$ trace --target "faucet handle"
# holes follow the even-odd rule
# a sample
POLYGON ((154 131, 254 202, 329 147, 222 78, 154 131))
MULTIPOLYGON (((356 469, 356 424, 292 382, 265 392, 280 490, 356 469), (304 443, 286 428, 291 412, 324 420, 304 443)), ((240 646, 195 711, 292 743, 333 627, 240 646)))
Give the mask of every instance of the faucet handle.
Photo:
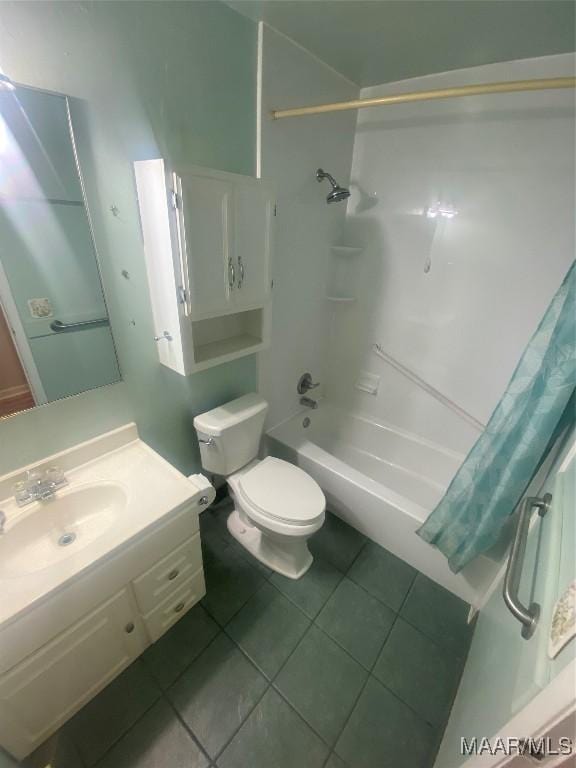
POLYGON ((317 388, 321 382, 314 383, 312 379, 311 373, 307 372, 300 377, 297 386, 297 392, 302 395, 306 394, 309 390, 317 388))

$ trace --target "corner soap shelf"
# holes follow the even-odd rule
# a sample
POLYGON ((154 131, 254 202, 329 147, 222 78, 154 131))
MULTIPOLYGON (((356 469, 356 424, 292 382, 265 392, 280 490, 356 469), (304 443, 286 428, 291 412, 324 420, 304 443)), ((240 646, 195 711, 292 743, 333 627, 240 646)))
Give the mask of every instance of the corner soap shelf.
POLYGON ((359 247, 344 245, 331 245, 331 252, 333 257, 329 290, 325 300, 337 304, 350 304, 356 302, 356 297, 352 295, 346 295, 356 293, 353 289, 355 281, 354 274, 357 270, 356 266, 352 266, 351 258, 360 254, 364 249, 359 247))

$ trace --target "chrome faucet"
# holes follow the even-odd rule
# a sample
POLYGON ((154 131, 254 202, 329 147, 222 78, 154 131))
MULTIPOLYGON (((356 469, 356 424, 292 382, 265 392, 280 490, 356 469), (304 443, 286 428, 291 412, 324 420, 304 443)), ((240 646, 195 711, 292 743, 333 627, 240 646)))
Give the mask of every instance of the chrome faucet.
POLYGON ((22 507, 39 500, 43 501, 54 497, 56 490, 69 483, 63 472, 60 468, 55 466, 42 470, 28 471, 26 481, 18 483, 14 486, 15 495, 15 499, 18 506, 22 507))
POLYGON ((313 382, 311 374, 312 373, 306 372, 300 378, 297 385, 297 391, 300 395, 304 395, 300 399, 300 404, 311 409, 316 409, 318 406, 318 402, 306 395, 309 390, 317 388, 319 386, 319 382, 313 382))
POLYGON ((313 382, 311 374, 309 372, 305 372, 300 378, 297 385, 297 392, 302 395, 305 395, 309 390, 317 388, 319 386, 319 382, 313 382))

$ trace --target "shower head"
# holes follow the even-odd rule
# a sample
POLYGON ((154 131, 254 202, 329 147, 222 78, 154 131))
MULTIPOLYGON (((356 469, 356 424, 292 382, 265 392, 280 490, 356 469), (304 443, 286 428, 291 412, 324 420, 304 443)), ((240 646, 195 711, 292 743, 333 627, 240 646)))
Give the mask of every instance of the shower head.
POLYGON ((332 175, 320 168, 316 171, 316 176, 318 183, 327 178, 331 185, 332 189, 327 196, 326 200, 328 204, 347 199, 350 195, 350 191, 346 188, 339 186, 332 175))

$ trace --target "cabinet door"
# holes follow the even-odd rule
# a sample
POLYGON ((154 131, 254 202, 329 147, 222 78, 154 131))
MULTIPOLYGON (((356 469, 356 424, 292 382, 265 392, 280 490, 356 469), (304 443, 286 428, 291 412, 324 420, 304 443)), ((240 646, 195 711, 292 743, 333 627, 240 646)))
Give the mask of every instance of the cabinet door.
POLYGON ((231 226, 233 188, 231 182, 206 176, 186 174, 179 181, 181 227, 185 240, 182 249, 187 263, 183 265, 188 274, 188 289, 190 293, 190 304, 193 317, 207 316, 228 310, 230 297, 236 276, 236 266, 231 257, 231 226))
POLYGON ((235 293, 235 306, 239 308, 261 306, 265 304, 270 292, 270 259, 272 228, 272 221, 274 204, 269 190, 263 182, 248 180, 237 183, 235 191, 235 252, 237 264, 237 289, 235 293))
POLYGON ((48 737, 137 657, 144 649, 147 643, 141 622, 132 605, 126 588, 0 677, 0 743, 18 759, 24 757, 48 737))

